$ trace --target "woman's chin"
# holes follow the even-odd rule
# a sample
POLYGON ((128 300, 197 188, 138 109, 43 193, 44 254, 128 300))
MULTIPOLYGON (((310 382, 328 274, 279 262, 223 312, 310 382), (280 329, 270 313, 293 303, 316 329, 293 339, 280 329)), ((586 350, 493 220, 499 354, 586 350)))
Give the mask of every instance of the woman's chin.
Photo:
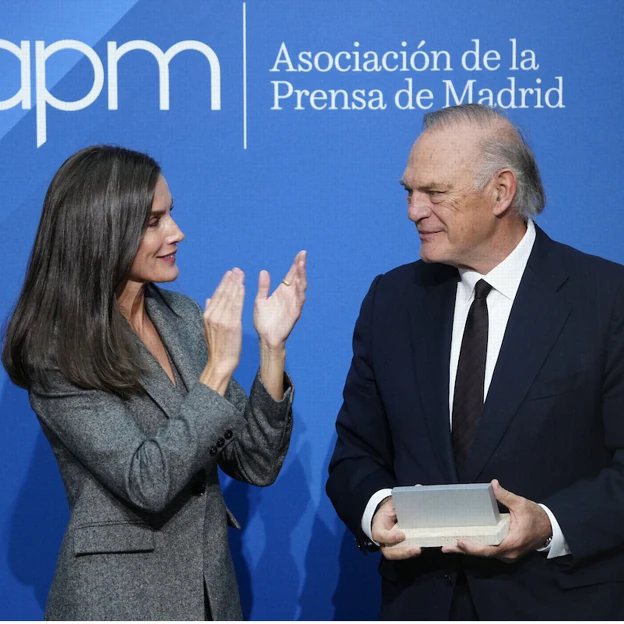
POLYGON ((152 282, 159 283, 166 283, 175 281, 179 275, 179 270, 176 266, 171 270, 166 272, 160 273, 156 278, 151 280, 152 282))

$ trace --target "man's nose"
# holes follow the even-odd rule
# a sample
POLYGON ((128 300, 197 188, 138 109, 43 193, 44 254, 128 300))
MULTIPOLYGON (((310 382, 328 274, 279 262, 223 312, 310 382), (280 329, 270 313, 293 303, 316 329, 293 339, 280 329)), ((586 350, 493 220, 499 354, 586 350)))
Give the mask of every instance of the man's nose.
POLYGON ((431 212, 425 195, 417 193, 413 193, 411 197, 408 200, 408 218, 416 223, 417 221, 430 215, 431 212))

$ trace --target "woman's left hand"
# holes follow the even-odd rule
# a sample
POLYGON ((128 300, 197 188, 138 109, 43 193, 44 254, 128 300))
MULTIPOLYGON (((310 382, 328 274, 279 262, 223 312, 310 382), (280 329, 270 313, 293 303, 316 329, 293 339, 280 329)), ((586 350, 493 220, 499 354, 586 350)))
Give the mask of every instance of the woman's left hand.
POLYGON ((305 293, 307 286, 306 267, 307 251, 299 251, 291 267, 283 280, 269 297, 270 277, 266 269, 260 272, 258 284, 258 291, 254 307, 254 325, 261 342, 271 349, 283 347, 289 335, 300 316, 306 297, 305 293))

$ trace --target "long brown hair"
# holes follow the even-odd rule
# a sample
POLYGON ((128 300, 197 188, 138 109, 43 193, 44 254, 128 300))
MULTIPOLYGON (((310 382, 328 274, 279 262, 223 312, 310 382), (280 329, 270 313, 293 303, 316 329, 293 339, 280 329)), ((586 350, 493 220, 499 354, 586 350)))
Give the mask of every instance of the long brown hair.
POLYGON ((6 329, 2 361, 12 381, 21 387, 29 388, 36 382, 45 385, 49 369, 58 369, 66 379, 79 387, 106 390, 124 397, 140 392, 139 378, 142 370, 130 327, 118 309, 115 292, 128 274, 146 227, 160 170, 159 164, 145 154, 114 146, 92 146, 79 151, 66 160, 53 178, 45 197, 42 213, 22 290, 6 329))

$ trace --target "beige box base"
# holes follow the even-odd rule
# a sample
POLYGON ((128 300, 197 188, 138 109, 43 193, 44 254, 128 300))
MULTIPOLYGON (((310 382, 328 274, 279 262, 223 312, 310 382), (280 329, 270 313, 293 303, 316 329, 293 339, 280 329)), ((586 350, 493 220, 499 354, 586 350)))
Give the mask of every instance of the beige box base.
POLYGON ((458 539, 466 539, 484 545, 499 545, 509 530, 510 514, 500 514, 500 520, 497 525, 489 526, 445 527, 434 527, 410 529, 402 529, 406 536, 406 540, 393 547, 413 546, 426 547, 437 547, 455 545, 458 539))

